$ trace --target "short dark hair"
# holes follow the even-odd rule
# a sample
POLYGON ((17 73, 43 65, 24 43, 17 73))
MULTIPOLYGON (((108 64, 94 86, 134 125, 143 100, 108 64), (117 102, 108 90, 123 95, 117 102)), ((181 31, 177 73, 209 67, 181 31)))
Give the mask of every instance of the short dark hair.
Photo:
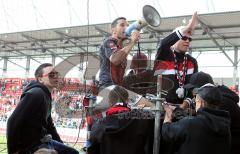
POLYGON ((43 69, 50 66, 54 66, 50 63, 44 63, 42 64, 36 69, 35 74, 34 73, 36 80, 38 77, 42 77, 43 73, 43 69))
POLYGON ((120 86, 116 85, 109 93, 109 102, 112 106, 113 105, 119 102, 126 103, 127 100, 129 96, 128 91, 124 88, 120 86))
POLYGON ((114 20, 113 21, 111 24, 111 28, 117 27, 116 26, 118 23, 118 21, 124 19, 122 20, 126 20, 126 18, 124 17, 119 17, 114 20))

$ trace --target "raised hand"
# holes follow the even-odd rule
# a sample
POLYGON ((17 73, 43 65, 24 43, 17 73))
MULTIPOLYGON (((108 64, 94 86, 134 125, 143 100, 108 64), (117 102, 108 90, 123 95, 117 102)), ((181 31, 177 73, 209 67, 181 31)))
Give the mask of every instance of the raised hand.
POLYGON ((182 31, 184 36, 189 36, 193 34, 193 30, 194 31, 196 26, 198 22, 198 16, 196 11, 192 16, 192 17, 189 21, 188 25, 183 28, 182 31))

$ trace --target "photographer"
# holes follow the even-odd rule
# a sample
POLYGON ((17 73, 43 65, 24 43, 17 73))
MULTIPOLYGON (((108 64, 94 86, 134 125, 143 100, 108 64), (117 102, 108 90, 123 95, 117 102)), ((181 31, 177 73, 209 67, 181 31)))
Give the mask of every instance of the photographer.
POLYGON ((211 154, 215 153, 220 154, 229 154, 230 150, 231 137, 230 132, 230 120, 229 113, 225 111, 218 109, 222 102, 222 97, 220 92, 218 88, 211 84, 207 84, 198 89, 196 97, 196 109, 197 115, 194 117, 186 117, 176 122, 172 122, 172 112, 173 110, 171 106, 165 104, 164 108, 166 112, 162 128, 162 137, 165 142, 172 142, 176 143, 174 148, 176 154, 211 154))
MULTIPOLYGON (((220 109, 228 111, 230 115, 231 119, 231 123, 230 127, 232 139, 231 142, 231 154, 239 154, 240 152, 240 147, 239 149, 240 144, 239 139, 240 141, 240 108, 238 105, 239 100, 239 96, 227 87, 223 85, 219 86, 217 86, 222 96, 222 104, 220 105, 220 109)), ((199 72, 194 74, 193 74, 191 78, 189 83, 184 86, 184 87, 190 95, 188 95, 189 98, 183 102, 184 103, 180 106, 184 109, 188 108, 190 104, 190 106, 194 106, 193 101, 190 100, 194 98, 196 89, 201 87, 202 86, 207 83, 212 83, 213 85, 213 80, 211 76, 208 74, 203 72, 199 72)))

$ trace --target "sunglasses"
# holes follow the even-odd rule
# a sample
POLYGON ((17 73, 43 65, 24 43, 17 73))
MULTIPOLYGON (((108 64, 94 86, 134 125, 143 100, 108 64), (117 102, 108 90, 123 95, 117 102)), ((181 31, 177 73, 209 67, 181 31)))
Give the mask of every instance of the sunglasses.
POLYGON ((41 76, 43 77, 47 77, 48 76, 50 78, 56 78, 60 77, 60 73, 58 72, 51 72, 49 73, 41 76))
POLYGON ((190 43, 192 40, 192 38, 190 37, 184 36, 180 39, 183 40, 185 40, 183 41, 189 40, 190 43))

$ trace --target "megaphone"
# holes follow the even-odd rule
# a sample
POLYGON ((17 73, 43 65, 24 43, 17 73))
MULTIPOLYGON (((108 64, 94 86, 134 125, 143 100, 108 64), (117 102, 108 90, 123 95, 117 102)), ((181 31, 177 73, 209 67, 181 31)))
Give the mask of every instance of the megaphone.
POLYGON ((160 24, 161 18, 157 10, 153 7, 149 5, 145 5, 143 8, 143 15, 142 19, 140 19, 136 21, 131 24, 126 28, 125 33, 127 37, 131 36, 132 31, 136 30, 140 30, 144 27, 148 25, 149 25, 153 27, 158 27, 160 24))

